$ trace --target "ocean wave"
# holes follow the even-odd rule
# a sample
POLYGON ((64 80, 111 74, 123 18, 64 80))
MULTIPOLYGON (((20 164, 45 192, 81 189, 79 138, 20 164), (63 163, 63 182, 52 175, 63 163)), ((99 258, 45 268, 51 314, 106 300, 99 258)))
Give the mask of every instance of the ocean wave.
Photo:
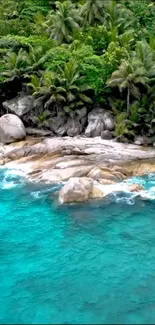
MULTIPOLYGON (((112 199, 118 203, 123 201, 132 206, 135 202, 136 197, 139 197, 144 200, 155 200, 155 174, 150 174, 143 177, 138 177, 136 176, 119 183, 115 184, 107 185, 98 185, 98 188, 101 188, 105 195, 105 196, 112 195, 112 199), (131 192, 128 186, 133 184, 139 184, 143 186, 144 190, 137 192, 131 192)), ((1 188, 5 190, 11 189, 17 187, 22 187, 26 184, 28 180, 26 179, 24 171, 16 168, 12 168, 6 169, 3 165, 0 169, 0 180, 1 188)), ((32 190, 30 194, 36 199, 39 199, 56 192, 61 188, 62 184, 54 184, 56 185, 45 186, 39 185, 32 190)))
POLYGON ((60 185, 59 184, 55 186, 50 185, 52 186, 50 187, 34 191, 31 192, 31 197, 32 195, 35 199, 39 199, 45 197, 45 195, 51 194, 51 196, 53 192, 54 193, 60 189, 60 185))
POLYGON ((22 171, 14 169, 7 169, 1 168, 0 175, 1 189, 9 189, 17 187, 20 187, 24 185, 25 183, 24 175, 22 171))
POLYGON ((145 177, 133 177, 120 183, 109 185, 99 185, 98 187, 104 192, 105 196, 112 195, 111 198, 117 203, 124 201, 125 202, 130 205, 132 205, 135 203, 135 199, 138 197, 144 200, 155 200, 155 175, 152 175, 154 179, 154 182, 152 179, 149 174, 149 176, 145 177), (138 184, 143 186, 145 189, 137 192, 131 192, 128 186, 134 184, 138 184))

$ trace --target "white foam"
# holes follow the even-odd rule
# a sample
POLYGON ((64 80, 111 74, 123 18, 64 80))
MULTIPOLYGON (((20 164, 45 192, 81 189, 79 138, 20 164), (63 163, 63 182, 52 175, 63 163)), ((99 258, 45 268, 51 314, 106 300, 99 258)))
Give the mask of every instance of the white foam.
POLYGON ((52 186, 49 188, 42 189, 38 191, 32 191, 31 194, 34 198, 38 199, 44 197, 46 193, 47 194, 53 194, 51 193, 57 190, 58 190, 58 186, 52 186))
POLYGON ((25 178, 24 180, 25 173, 24 175, 23 171, 16 169, 6 169, 6 166, 0 169, 3 170, 4 174, 3 179, 1 181, 1 188, 4 189, 9 189, 14 188, 18 186, 18 187, 24 184, 25 182, 25 178), (22 176, 23 178, 23 179, 21 178, 22 176), (19 179, 17 178, 20 177, 19 179))
MULTIPOLYGON (((116 202, 120 202, 122 200, 127 200, 125 201, 129 204, 134 204, 134 199, 139 196, 140 197, 144 199, 155 200, 155 187, 153 187, 148 190, 142 190, 138 192, 131 192, 128 185, 134 184, 133 180, 132 179, 132 184, 128 179, 128 183, 127 181, 121 183, 109 185, 100 185, 102 184, 95 186, 105 193, 104 194, 104 196, 106 196, 110 194, 114 194, 116 202), (120 197, 119 194, 122 192, 128 194, 128 195, 124 197, 120 197)), ((139 184, 143 185, 145 185, 141 183, 141 179, 139 183, 139 184)), ((138 183, 137 180, 136 183, 138 183)))
POLYGON ((106 196, 114 192, 123 192, 130 193, 130 191, 128 185, 129 184, 126 184, 122 182, 123 183, 114 184, 106 185, 102 185, 100 184, 96 186, 96 187, 102 191, 103 191, 104 195, 106 196))
POLYGON ((7 169, 13 171, 13 170, 17 172, 22 172, 24 176, 25 175, 26 175, 33 170, 33 163, 29 162, 17 164, 19 163, 12 161, 8 163, 5 166, 5 168, 9 168, 7 169))
MULTIPOLYGON (((134 200, 138 195, 143 199, 155 200, 155 174, 149 174, 147 179, 142 178, 138 177, 133 177, 120 183, 107 185, 96 184, 96 187, 101 190, 104 194, 106 196, 113 193, 115 198, 116 202, 120 202, 121 200, 125 200, 129 204, 134 204, 134 200), (144 190, 137 192, 131 192, 129 189, 129 185, 135 184, 139 184, 145 187, 149 181, 150 190, 144 190), (122 198, 119 194, 122 192, 128 194, 122 198)), ((10 162, 4 166, 0 166, 0 170, 5 170, 5 175, 1 183, 1 187, 4 189, 10 189, 24 184, 24 178, 28 176, 26 175, 33 170, 33 163, 28 163, 28 162, 21 164, 17 164, 17 162, 10 162), (16 176, 23 177, 23 180, 20 179, 20 182, 15 178, 16 176)), ((33 193, 30 194, 36 198, 40 198, 44 194, 48 192, 48 190, 43 189, 45 190, 31 192, 33 193)), ((59 188, 56 186, 49 189, 49 192, 53 189, 53 190, 59 188)), ((62 164, 58 167, 64 167, 64 164, 62 164)))
POLYGON ((10 189, 18 186, 20 184, 16 184, 12 181, 10 182, 4 181, 2 185, 2 189, 10 189))
POLYGON ((14 176, 12 177, 17 176, 22 176, 20 177, 25 176, 24 172, 22 170, 18 169, 7 169, 5 172, 5 177, 9 177, 7 176, 11 177, 14 176))
POLYGON ((38 199, 42 197, 42 196, 40 191, 34 191, 36 192, 31 192, 31 194, 34 198, 38 199))
POLYGON ((125 202, 125 203, 130 205, 134 205, 135 202, 134 197, 116 197, 116 201, 115 199, 116 203, 123 202, 121 201, 125 202))
POLYGON ((154 191, 155 193, 155 186, 152 186, 150 189, 151 193, 152 192, 154 191))

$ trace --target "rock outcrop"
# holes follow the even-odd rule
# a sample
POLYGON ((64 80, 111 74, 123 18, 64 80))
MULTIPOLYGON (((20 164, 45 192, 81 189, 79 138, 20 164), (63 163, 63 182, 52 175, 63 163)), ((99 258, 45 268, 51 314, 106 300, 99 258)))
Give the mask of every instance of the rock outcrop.
POLYGON ((32 128, 28 127, 27 129, 26 127, 26 134, 28 135, 32 135, 38 137, 42 137, 53 136, 53 135, 52 131, 48 130, 45 130, 36 128, 32 128))
POLYGON ((67 120, 67 117, 63 116, 58 116, 60 117, 54 117, 48 120, 48 125, 51 131, 53 131, 55 134, 63 136, 66 132, 66 128, 64 126, 67 120))
POLYGON ((155 136, 149 136, 151 137, 146 136, 142 135, 144 136, 136 136, 135 139, 134 143, 137 145, 153 145, 155 142, 155 136))
POLYGON ((74 137, 81 134, 82 132, 82 125, 80 123, 78 118, 74 118, 76 119, 69 119, 67 123, 67 135, 71 137, 74 137))
POLYGON ((0 138, 1 142, 5 143, 9 143, 21 140, 26 137, 26 133, 25 128, 22 122, 18 116, 11 114, 5 114, 7 115, 3 115, 0 119, 0 138))
POLYGON ((87 201, 89 199, 102 198, 114 192, 118 193, 121 192, 137 192, 139 193, 145 191, 144 187, 139 184, 134 184, 130 185, 121 183, 120 184, 108 185, 102 185, 100 184, 96 181, 94 181, 90 178, 70 178, 64 186, 60 191, 59 195, 59 199, 60 203, 70 203, 87 201))
POLYGON ((53 182, 55 179, 55 175, 57 175, 57 179, 62 180, 66 180, 72 177, 86 177, 90 176, 94 179, 113 182, 120 181, 133 175, 143 175, 151 172, 155 172, 155 150, 152 148, 140 148, 139 146, 128 144, 122 144, 112 141, 103 140, 100 138, 88 138, 76 137, 72 138, 68 137, 58 138, 53 137, 51 138, 42 139, 36 143, 38 144, 32 144, 31 141, 23 141, 20 146, 20 142, 14 146, 10 146, 2 149, 5 151, 5 158, 12 160, 16 160, 17 165, 20 158, 20 163, 26 159, 32 162, 33 167, 32 170, 40 170, 41 179, 45 181, 50 180, 50 182, 54 176, 53 182))
POLYGON ((114 171, 109 168, 105 167, 102 168, 98 167, 94 167, 87 176, 95 180, 104 179, 112 181, 119 181, 124 179, 125 177, 126 176, 120 173, 121 172, 114 171))
POLYGON ((101 135, 101 133, 104 129, 104 118, 103 111, 100 109, 96 110, 95 110, 89 113, 88 118, 88 125, 85 131, 85 136, 88 137, 96 137, 101 135))
POLYGON ((111 131, 114 129, 114 125, 115 123, 113 115, 111 113, 99 108, 100 109, 95 109, 90 112, 88 116, 88 125, 85 131, 85 135, 88 137, 95 137, 100 136, 103 131, 106 130, 111 131))
POLYGON ((20 117, 21 117, 26 114, 30 111, 34 109, 34 98, 31 96, 25 95, 21 95, 7 101, 3 102, 3 104, 2 104, 7 113, 11 113, 15 114, 20 117))
POLYGON ((59 197, 60 204, 61 203, 67 203, 78 202, 87 201, 89 198, 92 192, 93 186, 93 182, 91 179, 87 178, 70 178, 69 180, 64 186, 60 192, 59 197))
POLYGON ((70 118, 67 120, 68 119, 64 116, 59 116, 61 117, 54 117, 50 119, 49 118, 48 124, 49 128, 56 134, 59 136, 62 136, 67 135, 71 137, 74 137, 81 134, 82 132, 82 125, 80 122, 80 118, 79 116, 74 118, 70 118))
POLYGON ((93 199, 102 198, 105 196, 104 189, 103 189, 96 185, 95 187, 95 184, 93 184, 92 192, 90 194, 89 199, 93 199))
POLYGON ((107 112, 105 111, 103 115, 104 117, 104 122, 105 130, 113 131, 111 130, 113 130, 115 125, 115 121, 114 117, 112 113, 107 111, 107 112))
POLYGON ((113 138, 112 134, 109 130, 105 130, 101 132, 101 138, 107 140, 111 140, 113 138))

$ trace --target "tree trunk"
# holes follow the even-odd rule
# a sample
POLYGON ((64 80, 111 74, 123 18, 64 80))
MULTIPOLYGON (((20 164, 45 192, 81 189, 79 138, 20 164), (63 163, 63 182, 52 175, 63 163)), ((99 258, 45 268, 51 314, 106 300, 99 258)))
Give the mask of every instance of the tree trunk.
POLYGON ((127 117, 129 117, 130 109, 130 90, 128 86, 127 97, 127 117))

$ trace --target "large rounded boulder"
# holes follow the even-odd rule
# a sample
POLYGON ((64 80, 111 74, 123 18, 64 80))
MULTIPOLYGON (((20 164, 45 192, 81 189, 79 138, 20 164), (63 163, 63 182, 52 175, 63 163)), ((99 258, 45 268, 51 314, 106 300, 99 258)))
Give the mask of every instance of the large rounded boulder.
MULTIPOLYGON (((103 137, 105 134, 104 135, 103 131, 111 131, 113 130, 115 125, 115 121, 114 117, 112 113, 104 110, 105 109, 99 108, 95 109, 93 109, 88 115, 88 125, 85 131, 85 136, 88 137, 96 137, 101 136, 102 133, 102 137, 102 138, 106 139, 105 137, 103 137)), ((109 140, 109 135, 111 140, 112 136, 109 132, 108 134, 108 138, 106 138, 109 140)), ((106 135, 107 136, 107 132, 106 135)))
POLYGON ((93 180, 89 178, 78 178, 74 177, 76 178, 70 178, 67 182, 62 189, 59 194, 59 199, 60 203, 69 203, 86 201, 88 200, 92 192, 93 186, 93 180))
POLYGON ((0 141, 4 143, 11 143, 16 141, 21 140, 26 137, 26 131, 24 125, 18 116, 17 116, 13 114, 5 114, 7 115, 3 115, 0 119, 0 141))

